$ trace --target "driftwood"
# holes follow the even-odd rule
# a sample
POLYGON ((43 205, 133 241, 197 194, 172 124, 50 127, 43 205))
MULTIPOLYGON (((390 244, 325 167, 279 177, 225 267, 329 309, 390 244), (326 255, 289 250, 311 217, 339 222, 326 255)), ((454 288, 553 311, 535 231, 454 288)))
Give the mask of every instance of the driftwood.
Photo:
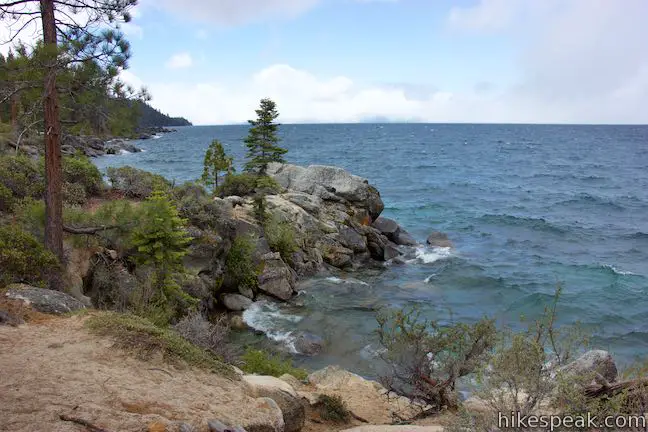
POLYGON ((62 414, 58 417, 63 421, 72 422, 83 426, 91 432, 110 432, 110 431, 101 427, 97 426, 86 420, 79 418, 62 414))

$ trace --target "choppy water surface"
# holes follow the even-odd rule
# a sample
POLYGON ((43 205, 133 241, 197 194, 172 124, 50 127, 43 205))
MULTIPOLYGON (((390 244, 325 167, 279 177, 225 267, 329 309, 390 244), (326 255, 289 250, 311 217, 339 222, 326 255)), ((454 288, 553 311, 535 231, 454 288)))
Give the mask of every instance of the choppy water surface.
MULTIPOLYGON (((428 316, 447 319, 472 321, 486 315, 495 316, 501 325, 517 325, 520 316, 536 317, 551 298, 558 281, 565 287, 559 309, 560 323, 582 322, 596 335, 594 343, 627 361, 648 352, 648 200, 648 126, 600 126, 363 124, 359 125, 285 125, 281 129, 290 162, 301 164, 331 164, 368 178, 381 192, 386 208, 383 215, 396 219, 421 242, 433 230, 446 231, 456 246, 455 251, 422 249, 411 251, 410 264, 381 271, 325 276, 303 282, 305 289, 291 306, 264 306, 247 313, 249 321, 289 349, 291 341, 289 331, 304 330, 326 337, 328 345, 322 356, 298 359, 313 368, 332 362, 371 376, 376 346, 373 337, 376 309, 418 304, 428 316)), ((203 154, 211 140, 218 137, 240 165, 246 152, 241 139, 246 135, 247 126, 181 127, 178 132, 153 140, 139 142, 145 153, 103 157, 96 161, 101 168, 128 164, 160 173, 179 182, 198 178, 201 172, 203 154)))

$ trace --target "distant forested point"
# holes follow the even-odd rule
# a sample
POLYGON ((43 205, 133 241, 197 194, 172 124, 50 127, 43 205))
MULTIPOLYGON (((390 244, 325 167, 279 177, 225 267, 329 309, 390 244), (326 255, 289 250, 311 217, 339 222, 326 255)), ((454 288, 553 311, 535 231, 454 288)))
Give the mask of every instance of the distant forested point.
POLYGON ((139 127, 142 128, 156 127, 171 126, 192 126, 192 123, 183 117, 171 117, 150 106, 150 105, 145 102, 139 101, 134 101, 138 106, 139 116, 139 127))

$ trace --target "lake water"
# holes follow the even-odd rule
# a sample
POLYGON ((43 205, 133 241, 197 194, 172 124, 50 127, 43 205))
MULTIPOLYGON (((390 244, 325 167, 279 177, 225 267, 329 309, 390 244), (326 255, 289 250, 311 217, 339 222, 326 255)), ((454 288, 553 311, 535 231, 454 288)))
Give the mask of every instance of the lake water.
MULTIPOLYGON (((303 282, 306 290, 296 298, 297 305, 263 308, 247 315, 254 324, 282 343, 290 342, 289 330, 309 330, 327 339, 328 345, 322 356, 296 359, 310 367, 336 363, 369 376, 373 372, 375 309, 419 305, 428 317, 472 321, 486 315, 496 317, 500 325, 518 325, 520 316, 537 317, 551 298, 558 282, 565 288, 558 310, 561 325, 580 321, 594 336, 593 345, 611 351, 623 362, 648 353, 648 126, 459 125, 434 124, 361 124, 353 125, 282 125, 283 144, 288 150, 289 163, 337 165, 366 178, 378 188, 386 205, 383 215, 395 219, 422 243, 432 230, 447 233, 457 249, 451 253, 421 249, 408 265, 377 271, 323 277, 303 282)), ((200 177, 204 152, 212 139, 218 138, 240 166, 246 152, 242 141, 248 126, 186 127, 157 139, 137 142, 146 152, 97 158, 98 167, 130 165, 153 171, 180 182, 200 177)))

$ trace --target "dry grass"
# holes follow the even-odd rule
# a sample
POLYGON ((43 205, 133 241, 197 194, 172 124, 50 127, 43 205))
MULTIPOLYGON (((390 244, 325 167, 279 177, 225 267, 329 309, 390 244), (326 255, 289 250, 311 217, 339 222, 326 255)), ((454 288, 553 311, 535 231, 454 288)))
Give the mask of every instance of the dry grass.
POLYGON ((91 316, 86 323, 87 327, 93 332, 99 335, 113 337, 117 347, 133 353, 144 359, 161 354, 165 360, 175 364, 184 364, 209 370, 220 375, 233 379, 239 378, 230 365, 224 363, 210 352, 191 343, 172 330, 158 327, 146 319, 134 315, 105 312, 91 316))
POLYGON ((32 309, 30 306, 26 305, 22 300, 10 299, 4 295, 4 291, 0 291, 0 310, 9 314, 9 315, 25 322, 34 323, 40 323, 51 320, 54 316, 41 313, 32 309))

